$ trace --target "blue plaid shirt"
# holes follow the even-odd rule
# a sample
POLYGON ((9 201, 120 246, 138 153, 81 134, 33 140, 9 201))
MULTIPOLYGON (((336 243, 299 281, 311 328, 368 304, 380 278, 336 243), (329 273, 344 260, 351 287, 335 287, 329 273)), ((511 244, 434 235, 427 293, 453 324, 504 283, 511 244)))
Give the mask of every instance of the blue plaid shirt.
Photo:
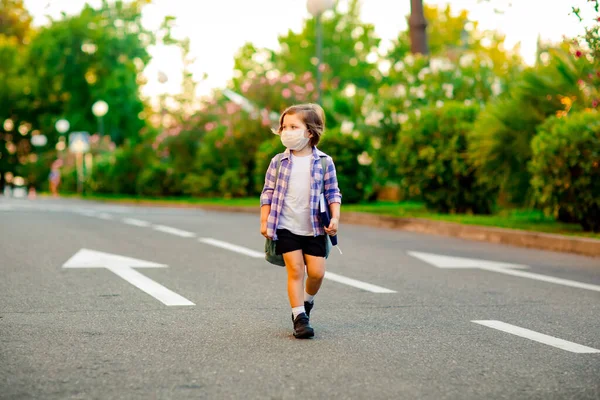
MULTIPOLYGON (((319 150, 313 146, 313 163, 311 168, 310 197, 310 204, 314 236, 324 235, 325 233, 318 216, 319 212, 319 201, 324 173, 324 194, 328 204, 337 203, 341 203, 341 195, 338 184, 335 167, 332 158, 319 150), (324 171, 320 161, 321 156, 326 157, 326 171, 324 171)), ((277 160, 280 156, 275 156, 271 161, 266 174, 264 187, 261 194, 260 201, 261 206, 266 205, 271 205, 270 213, 267 220, 267 235, 277 241, 276 232, 282 208, 290 177, 291 167, 290 150, 288 148, 281 156, 278 180, 275 188, 275 176, 277 168, 277 160)))

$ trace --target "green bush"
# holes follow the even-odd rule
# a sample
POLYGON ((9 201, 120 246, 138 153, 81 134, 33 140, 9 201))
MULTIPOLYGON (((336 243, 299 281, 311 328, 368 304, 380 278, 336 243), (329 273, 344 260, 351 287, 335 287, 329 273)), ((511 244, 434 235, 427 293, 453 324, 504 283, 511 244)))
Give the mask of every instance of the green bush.
POLYGON ((236 196, 246 196, 248 188, 245 181, 233 179, 233 177, 245 171, 242 159, 242 152, 246 151, 236 141, 225 125, 207 132, 198 150, 192 174, 187 176, 184 180, 184 192, 191 195, 203 197, 226 196, 225 189, 230 196, 234 191, 236 196), (235 181, 242 185, 234 190, 231 186, 235 181))
POLYGON ((44 153, 37 155, 35 161, 31 161, 17 166, 17 174, 21 176, 25 177, 28 187, 33 187, 37 190, 47 190, 49 186, 49 181, 48 179, 52 162, 56 160, 56 155, 52 152, 48 152, 44 153))
MULTIPOLYGON (((254 172, 255 171, 256 151, 265 140, 273 136, 269 128, 270 120, 261 113, 255 113, 244 111, 237 105, 226 101, 222 106, 221 112, 226 113, 215 121, 209 122, 197 128, 203 135, 194 155, 194 161, 190 170, 186 172, 183 184, 184 192, 190 195, 208 197, 220 196, 229 197, 242 197, 257 194, 254 172)), ((173 149, 169 148, 170 153, 173 154, 173 149)), ((264 181, 264 176, 259 180, 264 181)))
POLYGON ((476 178, 476 170, 467 158, 467 134, 471 130, 479 110, 478 106, 469 106, 456 102, 449 102, 440 108, 428 107, 411 114, 408 121, 400 132, 396 152, 401 187, 405 189, 410 197, 421 196, 428 208, 445 213, 465 213, 486 214, 491 212, 497 195, 497 190, 493 185, 479 182, 476 178))
POLYGON ((221 195, 226 198, 242 197, 247 196, 248 192, 246 190, 249 183, 249 175, 244 167, 240 168, 227 170, 224 174, 220 176, 218 183, 218 188, 221 195))
POLYGON ((113 193, 134 195, 138 193, 138 187, 137 180, 147 166, 158 160, 150 144, 126 145, 103 157, 97 157, 87 184, 91 189, 100 193, 113 193))
POLYGON ((571 113, 564 118, 550 117, 538 130, 538 135, 532 140, 532 159, 528 169, 532 175, 531 183, 537 203, 543 207, 545 211, 557 217, 561 211, 576 218, 585 231, 600 232, 600 112, 584 112, 571 113))
POLYGON ((182 183, 183 179, 166 163, 161 163, 155 162, 144 168, 136 181, 136 191, 138 195, 155 196, 174 196, 182 193, 182 183))
POLYGON ((263 189, 266 172, 271 160, 275 155, 284 152, 285 148, 281 142, 280 136, 274 135, 271 139, 264 142, 260 145, 255 155, 255 165, 253 173, 255 185, 254 188, 257 193, 260 193, 263 189))
POLYGON ((77 171, 74 165, 71 167, 65 167, 61 168, 61 180, 59 188, 59 192, 63 192, 72 193, 77 192, 77 171))
POLYGON ((112 177, 113 165, 112 157, 108 154, 106 154, 95 158, 91 173, 86 183, 88 188, 95 193, 115 193, 112 177))
POLYGON ((208 197, 213 186, 213 182, 218 178, 213 174, 208 172, 204 175, 190 174, 186 175, 182 182, 183 188, 183 192, 188 195, 198 197, 208 197))
POLYGON ((584 64, 588 61, 574 59, 571 55, 557 50, 550 53, 548 62, 539 64, 524 71, 510 91, 491 103, 481 112, 469 137, 469 154, 474 164, 480 172, 479 180, 500 184, 502 193, 508 203, 525 206, 530 198, 530 177, 527 166, 531 158, 531 140, 535 136, 537 127, 544 122, 546 118, 569 109, 573 106, 573 110, 585 108, 589 102, 586 98, 586 91, 579 86, 578 81, 587 75, 584 64))
POLYGON ((349 134, 343 134, 337 129, 325 131, 322 137, 318 148, 332 157, 336 167, 336 171, 339 187, 342 194, 342 199, 345 204, 356 203, 372 199, 373 191, 374 172, 372 159, 373 151, 366 136, 356 132, 349 134))

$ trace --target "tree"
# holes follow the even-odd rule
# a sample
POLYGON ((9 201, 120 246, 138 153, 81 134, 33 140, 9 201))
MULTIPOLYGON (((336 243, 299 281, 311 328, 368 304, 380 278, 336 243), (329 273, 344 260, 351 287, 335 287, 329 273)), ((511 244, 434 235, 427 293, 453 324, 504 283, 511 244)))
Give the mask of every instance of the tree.
POLYGON ((95 116, 91 112, 92 103, 100 99, 106 101, 110 108, 104 119, 105 132, 119 145, 127 138, 137 135, 145 123, 137 116, 144 109, 138 88, 141 83, 137 77, 151 58, 145 48, 154 42, 154 35, 144 29, 141 23, 141 6, 139 2, 126 3, 120 0, 110 4, 105 0, 99 10, 86 5, 79 15, 52 21, 50 25, 42 28, 29 47, 28 63, 31 67, 31 74, 36 76, 32 92, 35 99, 32 112, 38 128, 48 135, 50 144, 56 143, 57 136, 54 129, 55 121, 63 116, 69 120, 73 130, 95 132, 98 126, 95 116))
MULTIPOLYGON (((322 55, 323 83, 324 88, 341 87, 352 84, 360 88, 372 88, 381 76, 375 64, 380 39, 375 36, 374 25, 360 22, 360 0, 349 0, 348 11, 342 11, 337 8, 324 13, 322 17, 323 49, 322 55)), ((234 69, 233 88, 240 91, 245 81, 259 76, 307 76, 315 77, 316 68, 316 22, 314 18, 305 19, 301 32, 297 33, 290 30, 279 37, 280 51, 255 47, 252 43, 248 43, 241 48, 235 56, 234 69)), ((316 93, 314 78, 311 78, 311 92, 316 93)))
POLYGON ((589 74, 590 62, 585 58, 573 57, 559 48, 549 52, 547 62, 526 69, 508 91, 487 106, 480 114, 470 135, 469 155, 481 173, 480 180, 499 184, 505 201, 517 205, 530 205, 530 175, 526 167, 531 159, 531 140, 535 137, 537 127, 552 115, 565 116, 571 112, 584 110, 593 106, 598 92, 581 80, 589 74))
POLYGON ((595 60, 600 61, 600 0, 587 0, 593 8, 596 14, 594 20, 590 23, 584 20, 581 13, 581 9, 576 7, 572 8, 574 14, 585 27, 585 33, 582 38, 587 45, 590 54, 595 60))
MULTIPOLYGON (((376 57, 369 59, 370 54, 376 56, 380 40, 376 37, 373 25, 364 23, 360 20, 360 0, 350 0, 346 13, 336 9, 329 13, 325 13, 322 18, 323 48, 322 61, 339 81, 339 86, 343 87, 350 83, 360 88, 371 88, 378 76, 378 71, 375 65, 376 57)), ((302 31, 297 34, 290 30, 287 34, 279 37, 281 51, 276 60, 277 66, 281 71, 290 72, 300 75, 308 71, 315 71, 316 53, 316 42, 315 38, 316 22, 315 18, 310 18, 305 21, 302 31)))
POLYGON ((31 17, 25 8, 22 0, 0 0, 0 66, 0 128, 0 191, 4 190, 6 173, 15 174, 17 165, 26 161, 26 157, 31 149, 29 141, 22 133, 28 127, 27 122, 31 82, 30 77, 26 72, 24 59, 26 52, 25 44, 33 33, 31 26, 31 17))
POLYGON ((31 27, 32 18, 31 16, 25 7, 23 0, 0 0, 0 35, 7 37, 12 37, 16 38, 19 44, 25 44, 29 39, 32 32, 31 27))
MULTIPOLYGON (((480 31, 478 22, 469 20, 469 11, 462 9, 456 16, 449 4, 444 8, 425 4, 424 11, 427 22, 428 41, 431 57, 448 57, 456 62, 462 54, 468 52, 490 59, 493 65, 494 72, 500 76, 505 76, 507 81, 510 81, 512 75, 520 69, 523 62, 516 52, 510 52, 504 48, 505 35, 492 31, 480 31)), ((400 32, 387 56, 392 63, 401 60, 410 53, 410 39, 409 30, 400 32)))

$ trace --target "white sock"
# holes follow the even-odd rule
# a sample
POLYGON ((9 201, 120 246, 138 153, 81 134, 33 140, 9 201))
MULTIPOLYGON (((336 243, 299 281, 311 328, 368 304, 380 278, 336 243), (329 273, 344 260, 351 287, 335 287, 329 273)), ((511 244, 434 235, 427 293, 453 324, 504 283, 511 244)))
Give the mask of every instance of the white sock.
POLYGON ((297 316, 301 314, 301 313, 305 313, 305 308, 304 306, 300 306, 298 307, 294 307, 292 308, 292 312, 294 319, 295 320, 297 316))
POLYGON ((312 295, 308 294, 305 290, 304 295, 304 301, 306 302, 313 303, 315 295, 312 295))

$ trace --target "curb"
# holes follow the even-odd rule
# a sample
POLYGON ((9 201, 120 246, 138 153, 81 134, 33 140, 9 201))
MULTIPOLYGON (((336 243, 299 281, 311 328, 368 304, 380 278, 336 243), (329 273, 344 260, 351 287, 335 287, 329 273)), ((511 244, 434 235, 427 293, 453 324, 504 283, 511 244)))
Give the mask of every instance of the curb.
POLYGON ((365 225, 383 228, 398 229, 412 232, 454 237, 467 240, 480 241, 546 250, 551 251, 570 253, 594 257, 600 257, 600 240, 596 239, 575 237, 570 236, 535 232, 513 229, 489 227, 477 225, 469 225, 456 223, 415 218, 402 218, 350 212, 345 212, 343 216, 343 222, 348 224, 365 225))
MULTIPOLYGON (((461 224, 457 223, 416 218, 404 218, 356 212, 343 212, 341 222, 349 224, 403 230, 411 232, 453 237, 475 241, 480 241, 559 252, 570 253, 593 257, 600 257, 600 240, 596 239, 554 234, 541 233, 522 230, 461 224)), ((147 206, 164 206, 184 208, 196 208, 213 211, 243 213, 254 213, 258 215, 259 207, 206 205, 198 204, 178 204, 139 200, 130 201, 110 200, 98 200, 93 201, 117 203, 126 203, 147 206)))
MULTIPOLYGON (((522 230, 490 227, 475 225, 468 225, 456 223, 416 218, 404 218, 356 212, 343 212, 341 223, 402 230, 411 232, 454 237, 467 240, 480 241, 560 252, 571 253, 594 257, 600 257, 600 240, 596 239, 575 237, 553 234, 541 233, 522 230)), ((258 213, 258 209, 254 207, 235 207, 211 205, 207 206, 197 206, 206 210, 249 213, 258 213)))

